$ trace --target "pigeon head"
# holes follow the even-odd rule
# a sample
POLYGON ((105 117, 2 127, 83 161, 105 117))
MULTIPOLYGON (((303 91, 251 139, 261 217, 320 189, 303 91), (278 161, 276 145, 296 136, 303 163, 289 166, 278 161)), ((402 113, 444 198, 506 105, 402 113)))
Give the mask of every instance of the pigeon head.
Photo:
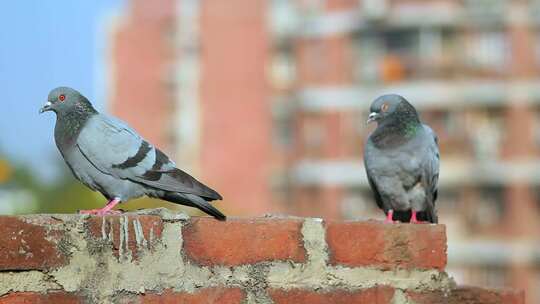
POLYGON ((402 96, 395 94, 389 94, 387 95, 383 95, 374 100, 370 108, 370 113, 367 122, 368 124, 375 121, 380 125, 389 122, 400 120, 400 121, 410 119, 418 122, 418 116, 414 107, 402 96))
POLYGON ((40 109, 40 113, 51 111, 55 112, 57 115, 71 112, 75 111, 80 112, 84 112, 95 113, 96 111, 88 100, 87 98, 86 98, 77 91, 71 88, 67 87, 59 87, 54 89, 49 93, 47 103, 40 109))

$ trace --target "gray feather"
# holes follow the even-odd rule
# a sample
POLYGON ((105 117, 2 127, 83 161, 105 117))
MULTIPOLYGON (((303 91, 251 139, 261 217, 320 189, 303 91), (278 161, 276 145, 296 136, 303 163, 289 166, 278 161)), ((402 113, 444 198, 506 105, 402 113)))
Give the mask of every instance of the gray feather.
MULTIPOLYGON (((398 117, 403 99, 391 100, 386 96, 386 100, 390 105, 387 116, 380 119, 378 127, 368 139, 365 146, 364 155, 364 161, 368 180, 373 191, 376 203, 386 213, 391 209, 397 212, 399 220, 407 222, 410 217, 404 216, 400 217, 399 213, 410 214, 411 210, 423 213, 424 220, 434 222, 438 221, 435 209, 435 201, 437 197, 437 187, 439 172, 439 150, 436 136, 432 130, 426 125, 421 124, 418 119, 413 119, 416 113, 410 104, 406 104, 411 119, 398 117), (397 114, 391 113, 393 108, 397 114)), ((371 111, 378 111, 377 99, 371 111)))

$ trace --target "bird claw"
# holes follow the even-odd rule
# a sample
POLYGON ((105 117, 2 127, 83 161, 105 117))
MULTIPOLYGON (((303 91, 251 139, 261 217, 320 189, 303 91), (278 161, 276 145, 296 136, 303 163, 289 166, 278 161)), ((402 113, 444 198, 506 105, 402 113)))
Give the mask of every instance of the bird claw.
POLYGON ((413 210, 412 213, 412 215, 410 221, 411 224, 423 224, 427 222, 417 220, 417 212, 413 210))
POLYGON ((100 209, 83 210, 79 210, 79 214, 85 214, 102 216, 107 215, 117 215, 122 214, 122 212, 117 210, 113 210, 112 208, 114 208, 120 201, 120 199, 116 198, 114 198, 108 202, 106 206, 100 209))
POLYGON ((389 210, 387 213, 387 216, 384 222, 384 223, 389 224, 393 224, 398 222, 396 221, 394 221, 393 218, 393 210, 389 210))

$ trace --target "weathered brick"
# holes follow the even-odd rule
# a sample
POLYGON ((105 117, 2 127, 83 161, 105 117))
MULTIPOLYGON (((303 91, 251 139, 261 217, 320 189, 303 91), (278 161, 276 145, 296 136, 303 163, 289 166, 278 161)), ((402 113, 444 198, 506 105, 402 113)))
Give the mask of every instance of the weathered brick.
POLYGON ((308 290, 295 289, 293 290, 283 290, 275 289, 269 290, 270 297, 271 297, 275 304, 325 304, 329 303, 336 304, 347 304, 356 303, 363 304, 390 304, 394 294, 394 289, 390 287, 381 287, 383 286, 355 291, 339 291, 325 292, 325 293, 308 290))
POLYGON ((142 250, 151 250, 155 244, 155 242, 161 238, 163 227, 162 219, 158 216, 144 215, 114 215, 101 217, 94 216, 88 218, 87 223, 88 230, 91 237, 99 239, 103 239, 111 241, 113 248, 113 252, 117 258, 122 250, 124 252, 129 251, 135 260, 142 250))
POLYGON ((192 261, 200 265, 218 265, 235 266, 245 264, 250 264, 267 261, 282 260, 291 260, 297 262, 305 262, 306 254, 303 244, 301 231, 302 221, 289 219, 231 219, 225 222, 202 218, 193 218, 190 223, 183 228, 184 250, 187 257, 192 261))
POLYGON ((0 297, 0 304, 69 304, 84 303, 83 299, 73 294, 62 292, 52 292, 47 294, 43 294, 31 292, 19 292, 15 293, 11 293, 4 296, 0 297))
POLYGON ((55 229, 53 223, 54 219, 44 216, 40 220, 44 225, 31 223, 26 221, 20 217, 6 216, 0 216, 0 226, 2 230, 0 234, 0 270, 44 270, 60 266, 66 263, 66 255, 61 252, 58 245, 64 234, 62 231, 55 229))
POLYGON ((341 222, 331 221, 326 224, 326 238, 329 246, 330 260, 331 265, 360 266, 375 266, 383 268, 404 268, 411 269, 415 268, 444 270, 446 263, 446 238, 444 225, 412 224, 387 224, 378 221, 356 222, 341 222))
POLYGON ((418 304, 525 304, 525 297, 523 292, 512 290, 499 290, 474 287, 462 286, 447 294, 439 291, 423 292, 424 293, 412 292, 407 292, 408 298, 418 304))
POLYGON ((117 303, 122 304, 192 304, 209 304, 213 303, 226 304, 239 304, 243 302, 246 296, 244 291, 238 288, 206 288, 193 293, 167 291, 160 294, 149 294, 134 296, 126 296, 119 299, 117 303))

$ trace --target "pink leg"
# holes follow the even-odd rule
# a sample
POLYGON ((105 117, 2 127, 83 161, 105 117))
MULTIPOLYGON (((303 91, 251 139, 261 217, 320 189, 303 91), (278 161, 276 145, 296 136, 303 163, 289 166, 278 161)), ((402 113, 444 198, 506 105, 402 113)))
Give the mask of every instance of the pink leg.
POLYGON ((413 210, 412 211, 412 215, 410 221, 410 223, 417 224, 423 223, 422 222, 417 220, 417 212, 413 210))
POLYGON ((116 198, 107 203, 107 205, 100 209, 84 210, 80 210, 79 213, 82 214, 100 215, 115 214, 120 214, 121 212, 120 211, 112 210, 119 202, 120 204, 120 199, 116 198))
POLYGON ((385 223, 394 223, 393 218, 393 210, 390 209, 387 213, 387 218, 385 219, 385 223))

